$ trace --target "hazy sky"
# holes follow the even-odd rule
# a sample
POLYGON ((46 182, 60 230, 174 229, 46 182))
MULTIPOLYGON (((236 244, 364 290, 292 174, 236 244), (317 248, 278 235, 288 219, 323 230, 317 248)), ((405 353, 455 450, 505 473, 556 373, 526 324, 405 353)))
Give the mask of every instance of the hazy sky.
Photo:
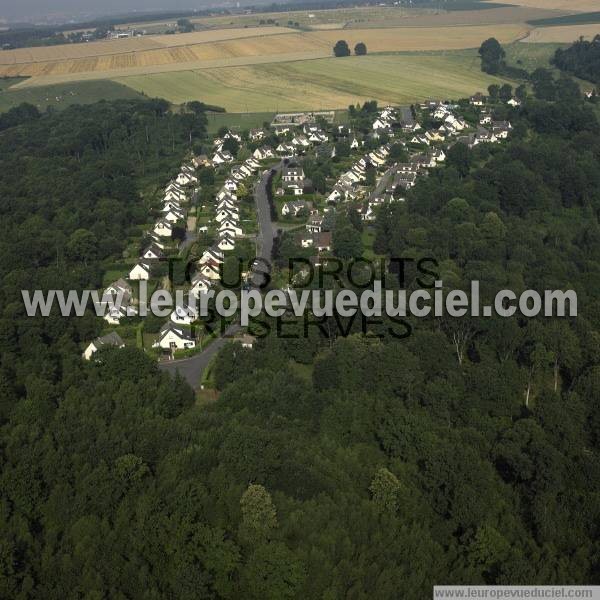
MULTIPOLYGON (((75 18, 79 20, 83 17, 127 13, 133 11, 149 11, 160 10, 164 11, 177 10, 200 9, 209 6, 224 5, 215 0, 77 0, 0 0, 0 18, 12 20, 41 20, 45 17, 75 18)), ((235 2, 226 2, 230 7, 235 2)))

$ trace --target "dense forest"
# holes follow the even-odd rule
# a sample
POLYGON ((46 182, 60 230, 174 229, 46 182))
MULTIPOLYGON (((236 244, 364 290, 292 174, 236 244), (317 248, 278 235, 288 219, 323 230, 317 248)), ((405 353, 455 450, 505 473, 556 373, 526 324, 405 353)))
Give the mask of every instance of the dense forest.
POLYGON ((580 39, 568 48, 564 49, 557 49, 551 62, 560 69, 570 73, 580 78, 599 84, 600 82, 600 34, 594 37, 591 41, 580 39))
POLYGON ((198 406, 185 382, 171 379, 137 349, 105 350, 98 361, 82 363, 78 344, 96 334, 96 319, 27 318, 20 300, 20 288, 98 286, 105 262, 119 259, 128 233, 144 220, 140 190, 177 166, 191 137, 204 134, 204 115, 171 115, 160 101, 102 103, 44 115, 26 109, 13 114, 0 134, 1 310, 0 419, 0 598, 179 599, 420 599, 430 597, 433 583, 599 583, 600 464, 598 450, 600 423, 600 124, 582 100, 560 103, 529 100, 513 115, 513 139, 501 147, 469 149, 459 143, 448 153, 448 164, 420 182, 403 202, 384 209, 377 221, 376 251, 393 256, 435 256, 446 285, 457 288, 479 278, 485 293, 502 288, 576 288, 581 316, 574 320, 419 320, 407 339, 330 335, 314 327, 301 339, 264 337, 252 351, 228 345, 214 366, 220 396, 214 404, 198 406))

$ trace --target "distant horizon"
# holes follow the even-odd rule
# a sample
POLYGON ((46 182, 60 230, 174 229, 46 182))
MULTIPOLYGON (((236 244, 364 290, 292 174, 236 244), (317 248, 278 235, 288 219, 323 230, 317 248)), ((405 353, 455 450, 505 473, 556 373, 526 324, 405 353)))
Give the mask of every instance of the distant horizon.
POLYGON ((145 16, 155 14, 159 16, 166 13, 233 8, 237 5, 246 6, 261 4, 260 0, 256 2, 249 0, 232 0, 228 2, 219 2, 199 0, 192 7, 187 0, 178 0, 165 7, 161 0, 132 0, 131 4, 126 5, 115 0, 109 0, 100 7, 95 3, 86 8, 86 0, 82 3, 75 0, 60 0, 54 3, 52 9, 45 8, 43 0, 26 0, 23 2, 0 8, 0 22, 8 26, 23 24, 29 24, 33 26, 73 24, 106 18, 114 18, 137 14, 145 16))

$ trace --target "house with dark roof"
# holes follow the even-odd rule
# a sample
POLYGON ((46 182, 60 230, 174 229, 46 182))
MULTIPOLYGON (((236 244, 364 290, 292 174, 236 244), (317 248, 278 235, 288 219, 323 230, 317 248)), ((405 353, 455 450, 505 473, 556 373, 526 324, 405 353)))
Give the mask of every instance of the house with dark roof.
POLYGON ((92 341, 86 348, 82 355, 85 360, 90 360, 93 355, 98 351, 103 349, 112 347, 121 348, 125 345, 120 336, 116 332, 112 332, 104 336, 99 337, 92 341))

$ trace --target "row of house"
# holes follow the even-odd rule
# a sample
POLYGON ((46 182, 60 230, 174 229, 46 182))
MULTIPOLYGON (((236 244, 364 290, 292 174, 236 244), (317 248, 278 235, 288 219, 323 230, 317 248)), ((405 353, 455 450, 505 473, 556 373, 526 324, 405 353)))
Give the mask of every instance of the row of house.
POLYGON ((327 198, 328 202, 334 204, 343 201, 348 201, 357 199, 361 194, 359 187, 366 179, 367 169, 372 168, 379 170, 386 164, 390 149, 390 144, 388 143, 371 152, 364 155, 348 170, 341 175, 327 198))
MULTIPOLYGON (((329 141, 329 135, 315 124, 306 123, 302 128, 302 132, 296 132, 289 141, 283 141, 277 146, 276 151, 279 156, 288 158, 305 154, 312 146, 324 144, 329 141)), ((280 130, 279 134, 283 133, 280 130)))
MULTIPOLYGON (((192 276, 189 295, 197 298, 217 284, 221 276, 221 267, 224 262, 226 253, 235 249, 236 242, 243 234, 237 193, 241 184, 260 169, 259 159, 274 157, 273 151, 264 146, 264 155, 256 152, 242 163, 232 167, 227 178, 215 197, 215 214, 214 218, 217 228, 217 239, 213 245, 205 249, 197 263, 195 271, 192 276)), ((185 304, 174 309, 169 320, 160 330, 155 346, 168 351, 194 348, 197 343, 189 328, 198 318, 197 311, 190 305, 185 304)), ((237 133, 228 132, 224 137, 216 141, 217 153, 223 153, 222 145, 229 136, 240 142, 241 138, 237 133)), ((219 164, 213 157, 213 164, 219 164)))

